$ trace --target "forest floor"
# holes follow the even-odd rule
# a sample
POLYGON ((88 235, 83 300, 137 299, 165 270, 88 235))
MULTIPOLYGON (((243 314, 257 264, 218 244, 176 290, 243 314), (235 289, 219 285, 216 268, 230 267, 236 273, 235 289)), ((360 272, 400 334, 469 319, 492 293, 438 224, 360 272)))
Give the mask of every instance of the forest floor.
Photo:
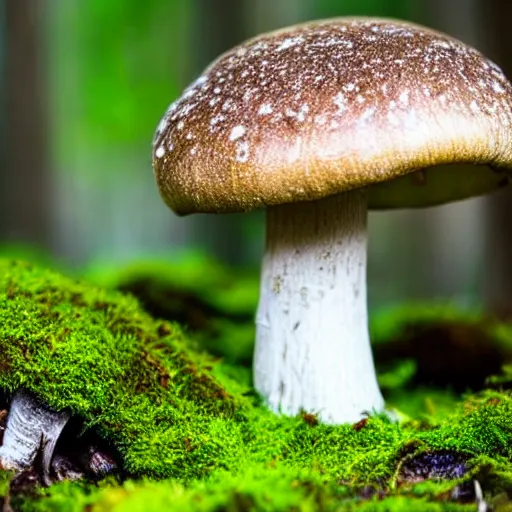
POLYGON ((53 469, 55 483, 48 487, 41 485, 37 466, 19 475, 0 471, 0 507, 5 511, 230 511, 425 511, 512 511, 512 318, 446 301, 406 304, 371 312, 370 328, 379 381, 390 414, 371 415, 356 424, 324 425, 312 413, 290 418, 269 413, 251 386, 251 365, 254 335, 253 318, 258 296, 258 274, 234 271, 200 256, 192 255, 175 262, 145 260, 122 268, 96 267, 71 277, 35 264, 0 258, 0 440, 13 393, 21 388, 54 409, 70 411, 72 417, 56 448, 56 458, 67 461, 66 470, 53 469), (113 463, 100 471, 81 466, 74 452, 93 448, 113 463), (79 480, 60 480, 79 474, 79 480))

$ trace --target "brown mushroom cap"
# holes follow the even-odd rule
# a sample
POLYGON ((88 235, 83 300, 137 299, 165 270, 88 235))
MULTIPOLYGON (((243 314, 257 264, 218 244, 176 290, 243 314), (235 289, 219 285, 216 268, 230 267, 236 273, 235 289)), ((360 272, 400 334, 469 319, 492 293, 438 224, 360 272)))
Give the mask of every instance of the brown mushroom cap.
POLYGON ((512 87, 498 67, 474 49, 438 32, 405 22, 380 19, 341 18, 304 24, 256 37, 221 56, 172 104, 159 126, 154 140, 153 169, 164 200, 178 213, 244 211, 277 204, 318 199, 355 188, 368 187, 370 208, 389 208, 432 205, 485 193, 509 182, 512 163, 512 87), (444 165, 462 163, 488 166, 472 166, 444 165))

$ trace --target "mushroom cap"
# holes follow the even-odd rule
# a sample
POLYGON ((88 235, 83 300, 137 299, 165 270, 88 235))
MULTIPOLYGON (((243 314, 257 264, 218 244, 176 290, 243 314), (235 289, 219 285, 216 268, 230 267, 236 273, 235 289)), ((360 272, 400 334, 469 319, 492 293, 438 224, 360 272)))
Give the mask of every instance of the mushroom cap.
POLYGON ((167 204, 178 213, 245 211, 270 205, 318 199, 356 188, 368 187, 369 208, 397 208, 438 204, 486 193, 511 182, 512 154, 512 87, 498 66, 474 49, 444 34, 410 23, 386 19, 340 18, 306 23, 259 36, 236 47, 219 57, 169 108, 157 130, 153 144, 153 167, 160 191, 167 204))

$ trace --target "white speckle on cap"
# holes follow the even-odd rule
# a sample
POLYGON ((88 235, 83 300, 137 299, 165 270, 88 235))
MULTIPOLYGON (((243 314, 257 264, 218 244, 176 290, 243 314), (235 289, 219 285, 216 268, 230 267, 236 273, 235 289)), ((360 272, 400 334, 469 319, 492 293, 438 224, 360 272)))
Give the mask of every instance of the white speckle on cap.
POLYGON ((446 49, 450 49, 450 45, 446 42, 444 41, 436 40, 431 43, 431 46, 435 46, 440 47, 446 49))
POLYGON ((497 93, 501 93, 505 92, 505 90, 498 82, 494 81, 492 86, 493 90, 497 93))
POLYGON ((246 141, 241 141, 237 144, 236 153, 236 160, 239 162, 244 163, 248 161, 249 157, 249 143, 246 141))
POLYGON ((478 104, 474 99, 470 104, 470 108, 472 112, 477 113, 481 112, 478 104))
POLYGON ((248 102, 255 93, 256 92, 255 89, 252 88, 245 91, 243 98, 245 102, 248 102))
POLYGON ((373 116, 375 111, 375 108, 367 108, 363 113, 360 118, 360 120, 364 122, 373 116))
POLYGON ((494 114, 496 111, 496 104, 494 103, 493 105, 489 105, 487 108, 487 111, 492 114, 494 114))
POLYGON ((408 105, 409 99, 409 92, 407 91, 405 91, 401 93, 399 97, 400 102, 404 105, 408 105))
POLYGON ((167 116, 174 112, 177 109, 178 105, 178 101, 173 101, 169 106, 166 112, 166 114, 167 116))
POLYGON ((179 121, 177 125, 177 129, 182 130, 184 127, 184 123, 183 121, 179 121))
POLYGON ((272 107, 269 103, 264 103, 266 104, 261 105, 258 111, 258 114, 261 115, 267 115, 272 113, 273 112, 273 108, 272 107))
POLYGON ((168 118, 166 114, 161 120, 157 128, 157 134, 159 134, 161 133, 167 128, 168 124, 168 118))
POLYGON ((355 89, 355 84, 351 83, 350 83, 348 84, 347 84, 343 87, 345 91, 351 92, 352 91, 355 89))
POLYGON ((189 133, 187 133, 186 138, 187 140, 191 140, 195 137, 194 136, 190 131, 189 133))
POLYGON ((197 103, 186 103, 181 109, 179 115, 180 118, 184 118, 184 117, 188 116, 189 113, 194 110, 194 109, 197 105, 197 103))
POLYGON ((190 151, 190 154, 193 155, 195 155, 197 152, 197 146, 193 147, 190 151))
POLYGON ((210 125, 213 126, 222 121, 225 120, 225 116, 219 114, 215 116, 210 120, 210 125))
POLYGON ((165 148, 163 146, 159 146, 161 147, 158 147, 155 153, 155 156, 158 158, 162 158, 165 154, 165 148))
POLYGON ((218 97, 214 97, 216 98, 212 98, 209 102, 209 105, 212 106, 212 107, 216 105, 220 100, 218 97))
POLYGON ((213 94, 220 94, 221 92, 221 88, 219 87, 215 87, 213 92, 215 93, 213 94))
POLYGON ((317 125, 322 126, 326 124, 327 120, 326 116, 324 115, 317 115, 314 120, 317 125))
POLYGON ((288 107, 285 111, 285 115, 288 117, 296 117, 298 113, 288 107))
POLYGON ((230 109, 233 104, 233 100, 229 99, 227 99, 222 106, 222 110, 225 111, 231 110, 230 109))
POLYGON ((343 112, 346 108, 346 104, 344 95, 340 92, 334 97, 333 101, 334 103, 338 108, 339 112, 343 112))
POLYGON ((183 98, 185 99, 191 97, 195 95, 197 91, 197 89, 193 88, 188 88, 184 94, 183 93, 183 98))
POLYGON ((234 141, 244 136, 246 132, 246 128, 241 125, 236 125, 232 130, 230 134, 229 139, 230 141, 234 141))
POLYGON ((297 119, 300 123, 301 122, 305 121, 307 115, 309 111, 309 106, 306 104, 305 104, 301 106, 297 115, 297 119))
POLYGON ((304 39, 302 36, 296 36, 298 37, 294 37, 286 38, 276 49, 276 51, 282 51, 297 45, 301 43, 304 39))
POLYGON ((202 75, 197 78, 197 80, 191 85, 194 87, 199 87, 203 85, 207 82, 208 78, 208 76, 206 75, 202 75))
POLYGON ((361 95, 359 95, 361 94, 357 95, 356 99, 359 104, 360 102, 360 104, 365 102, 365 98, 361 95))

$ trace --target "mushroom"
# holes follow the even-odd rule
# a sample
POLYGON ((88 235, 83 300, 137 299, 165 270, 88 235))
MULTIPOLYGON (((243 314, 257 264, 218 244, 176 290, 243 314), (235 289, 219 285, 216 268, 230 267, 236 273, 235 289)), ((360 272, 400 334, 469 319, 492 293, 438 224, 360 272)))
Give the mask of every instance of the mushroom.
POLYGON ((384 404, 376 379, 368 332, 366 292, 367 209, 424 207, 486 193, 511 182, 512 152, 512 88, 500 69, 474 49, 450 37, 424 27, 400 21, 366 18, 341 18, 298 25, 254 38, 220 56, 169 108, 158 127, 153 143, 153 169, 163 199, 177 214, 237 212, 267 207, 266 246, 263 260, 254 363, 254 385, 272 409, 286 414, 315 413, 327 423, 356 422, 369 412, 383 410, 384 404))

